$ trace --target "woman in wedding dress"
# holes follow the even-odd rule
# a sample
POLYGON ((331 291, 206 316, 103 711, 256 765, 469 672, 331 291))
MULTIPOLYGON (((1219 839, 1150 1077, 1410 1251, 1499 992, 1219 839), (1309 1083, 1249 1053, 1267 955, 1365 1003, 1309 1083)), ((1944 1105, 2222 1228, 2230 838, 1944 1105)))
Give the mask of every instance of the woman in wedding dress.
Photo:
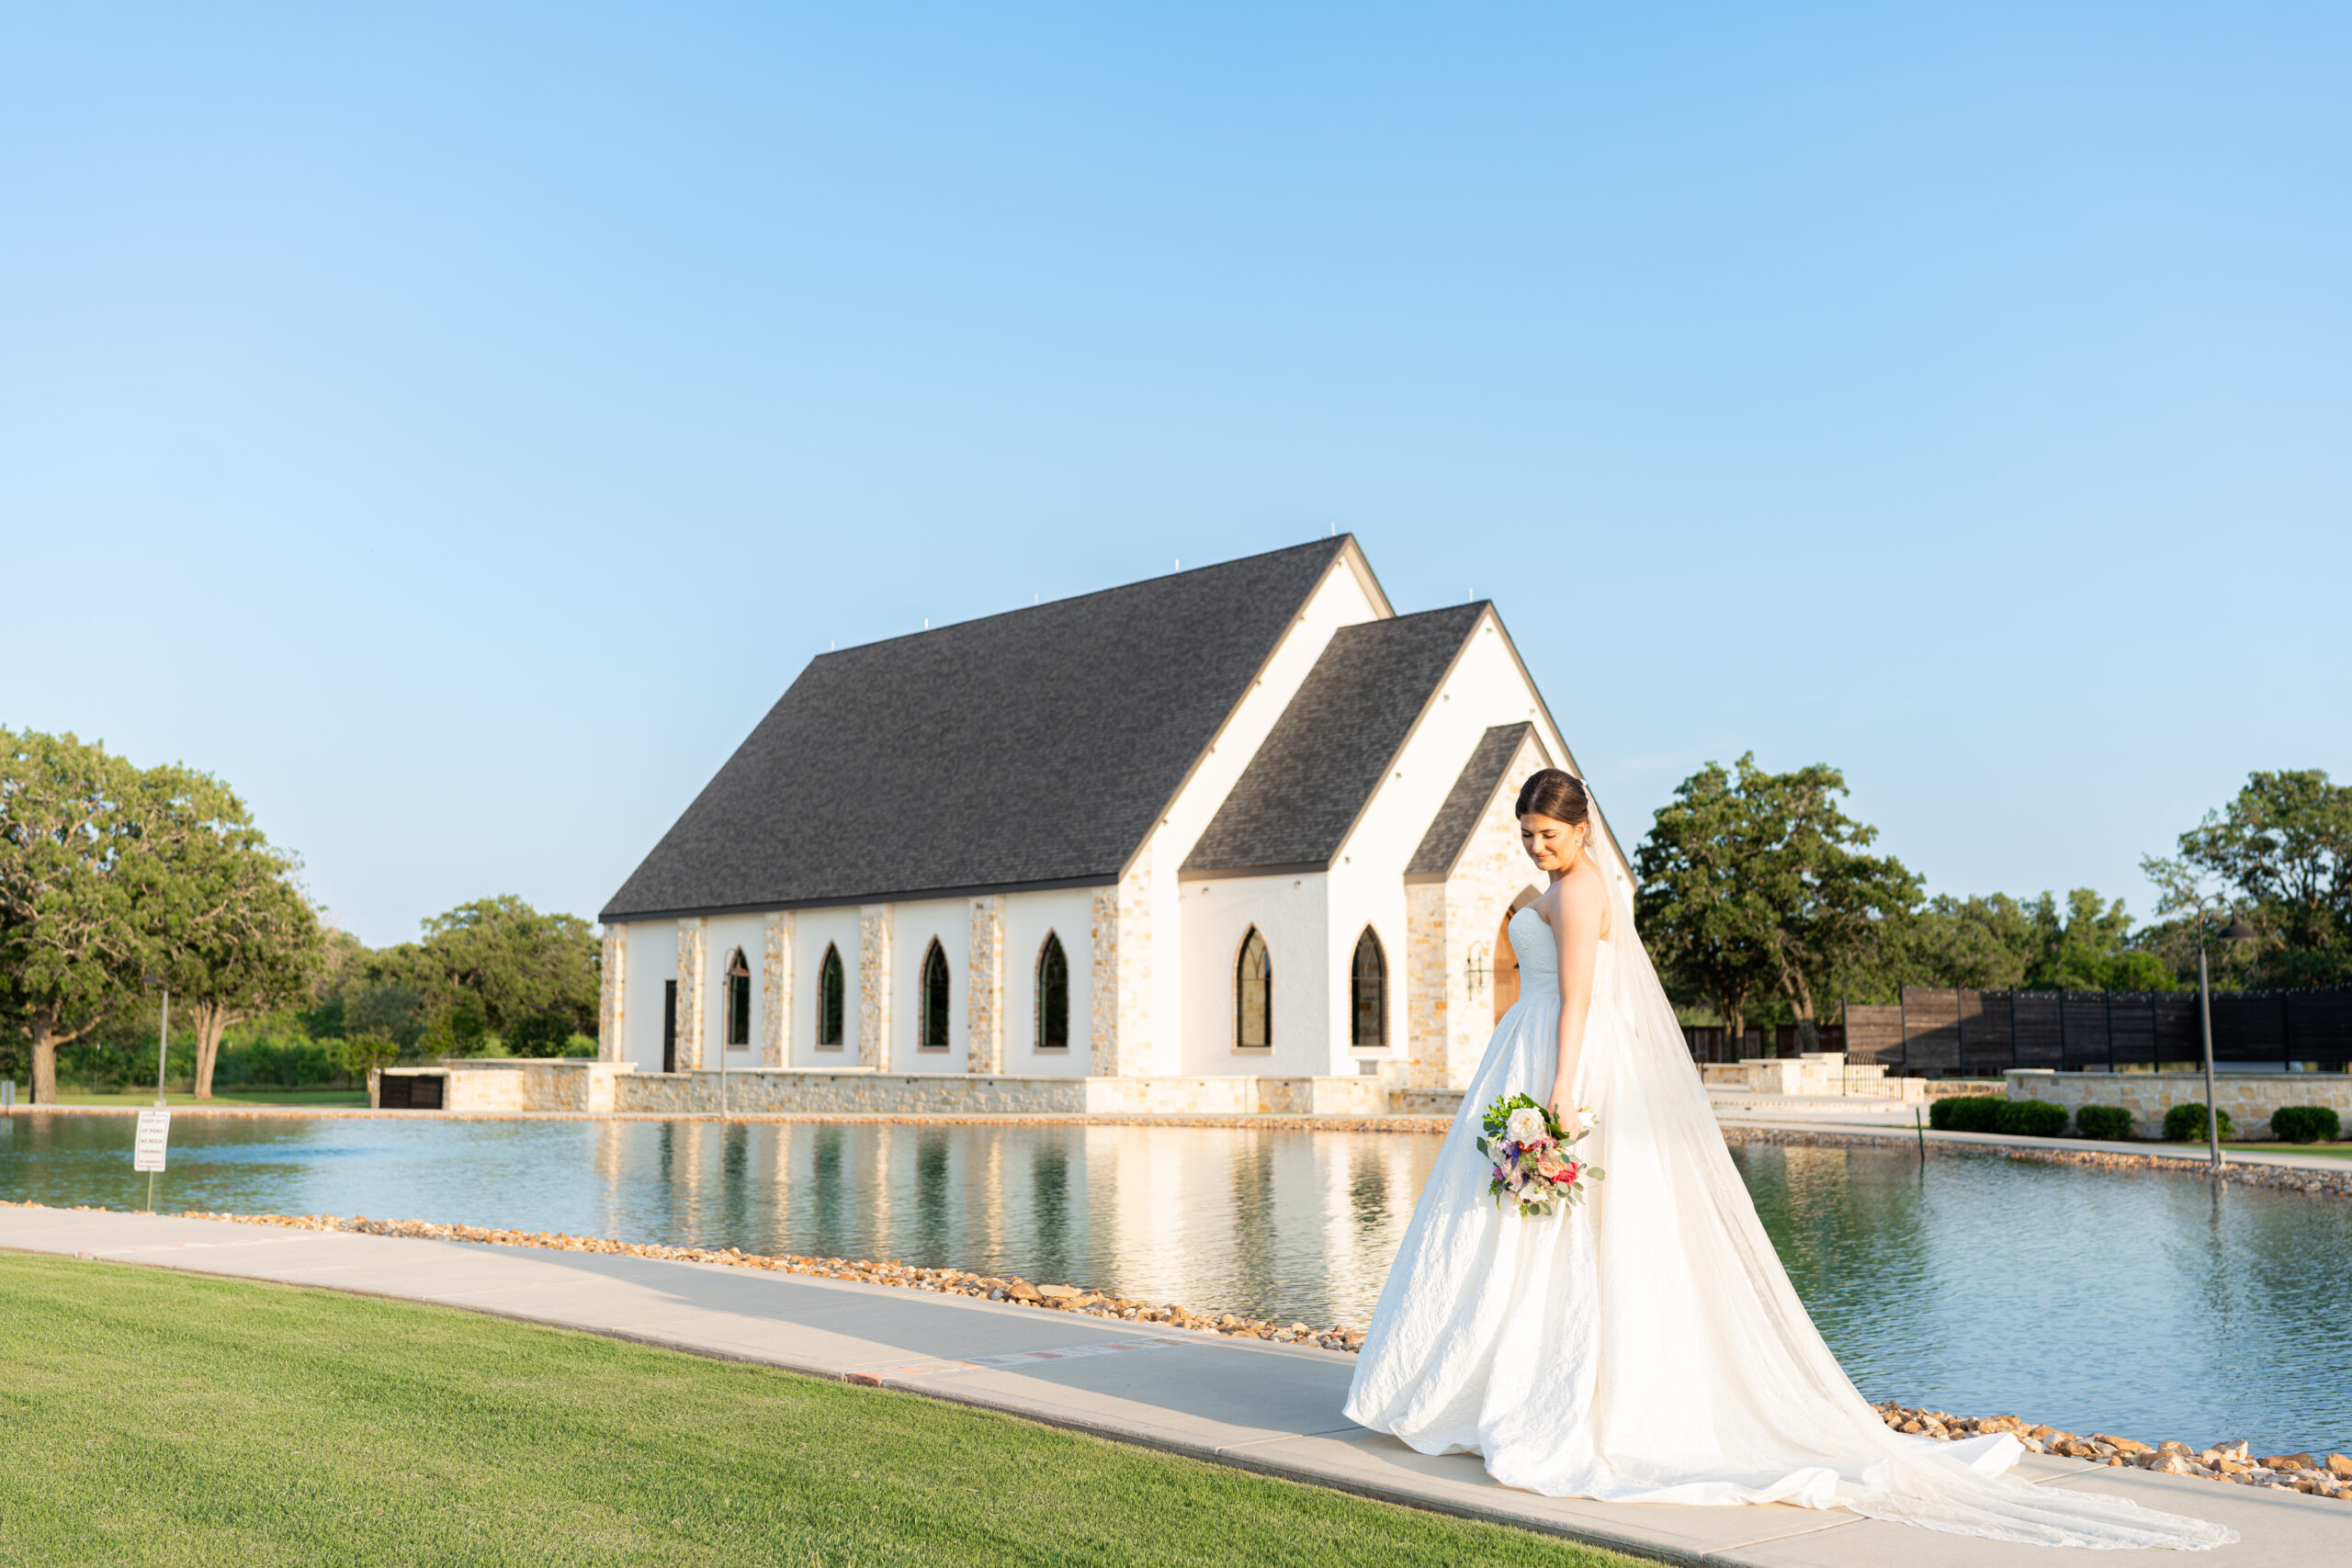
POLYGON ((1728 1154, 1668 1001, 1634 930, 1630 901, 1588 854, 1589 795, 1575 776, 1548 768, 1529 778, 1517 799, 1523 845, 1552 886, 1508 926, 1522 976, 1521 998, 1499 1021, 1428 1180, 1363 1345, 1345 1415, 1426 1453, 1475 1452, 1501 1483, 1555 1496, 1713 1505, 1783 1502, 2011 1541, 2104 1548, 2210 1548, 2236 1539, 2229 1529, 2110 1497, 2032 1484, 2005 1473, 2024 1452, 2011 1436, 1947 1443, 1893 1433, 1846 1377, 1797 1298, 1728 1154), (1549 1101, 1573 1137, 1588 1107, 1593 1124, 1577 1155, 1606 1172, 1581 1205, 1526 1218, 1501 1211, 1487 1191, 1490 1166, 1476 1146, 1485 1107, 1514 1091, 1549 1101))

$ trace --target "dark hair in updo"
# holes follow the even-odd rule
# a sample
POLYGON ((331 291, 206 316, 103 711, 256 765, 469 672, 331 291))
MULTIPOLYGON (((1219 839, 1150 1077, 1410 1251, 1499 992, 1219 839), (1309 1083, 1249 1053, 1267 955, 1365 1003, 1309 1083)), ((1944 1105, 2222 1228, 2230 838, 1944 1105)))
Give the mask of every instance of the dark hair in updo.
POLYGON ((1518 794, 1514 815, 1521 817, 1534 814, 1577 827, 1587 823, 1589 810, 1589 794, 1582 780, 1559 769, 1544 768, 1529 776, 1518 794))

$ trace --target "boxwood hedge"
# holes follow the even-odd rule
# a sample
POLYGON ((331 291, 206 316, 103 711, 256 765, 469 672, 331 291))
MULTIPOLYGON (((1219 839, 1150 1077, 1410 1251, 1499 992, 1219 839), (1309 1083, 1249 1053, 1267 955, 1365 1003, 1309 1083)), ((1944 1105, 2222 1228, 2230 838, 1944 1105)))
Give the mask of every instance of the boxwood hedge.
POLYGON ((2009 1103, 2004 1098, 1986 1096, 1961 1096, 1937 1100, 1929 1106, 1929 1124, 1939 1130, 1983 1133, 1998 1132, 2001 1111, 2009 1103))
MULTIPOLYGON (((2165 1138, 2169 1141, 2188 1142, 2204 1139, 2208 1134, 2207 1108, 2203 1102, 2189 1101, 2175 1105, 2167 1111, 2163 1122, 2165 1138)), ((2229 1111, 2220 1111, 2218 1118, 2220 1134, 2224 1141, 2233 1137, 2233 1126, 2229 1111)))
POLYGON ((2069 1118, 2064 1107, 2041 1100, 2002 1100, 1997 1118, 1997 1130, 2007 1134, 2057 1138, 2065 1133, 2069 1118))
POLYGON ((2294 1106, 2281 1108, 2272 1112, 2268 1122, 2274 1136, 2284 1141, 2303 1144, 2336 1141, 2341 1135, 2341 1120, 2336 1110, 2322 1106, 2294 1106))
POLYGON ((2086 1104, 2077 1109, 2075 1117, 2075 1131, 2082 1136, 2101 1141, 2128 1141, 2134 1135, 2135 1121, 2131 1111, 2121 1107, 2086 1104))

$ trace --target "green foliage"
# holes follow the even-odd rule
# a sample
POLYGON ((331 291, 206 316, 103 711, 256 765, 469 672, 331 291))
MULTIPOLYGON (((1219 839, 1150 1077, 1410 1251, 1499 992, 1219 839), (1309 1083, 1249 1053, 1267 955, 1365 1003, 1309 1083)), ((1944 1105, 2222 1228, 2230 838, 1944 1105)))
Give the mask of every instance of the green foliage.
POLYGON ((1993 1133, 2001 1131, 2001 1117, 2009 1103, 2005 1098, 1987 1096, 1955 1096, 1937 1100, 1930 1103, 1928 1113, 1929 1125, 1938 1130, 1974 1133, 1993 1133))
POLYGON ((1814 1032, 1819 1000, 1838 995, 1843 976, 1862 967, 1876 951, 1886 921, 1906 915, 1920 896, 1917 880, 1896 861, 1859 852, 1875 839, 1875 829, 1845 817, 1836 802, 1846 792, 1841 773, 1818 763, 1783 775, 1757 769, 1751 753, 1741 757, 1732 772, 1712 763, 1682 783, 1673 801, 1659 811, 1636 856, 1639 923, 1661 970, 1683 999, 1709 1002, 1736 1036, 1765 998, 1776 996, 1787 1004, 1805 1036, 1802 1049, 1817 1049, 1814 1032))
MULTIPOLYGON (((2206 1104, 2191 1101, 2175 1105, 2167 1111, 2163 1122, 2163 1135, 2169 1142, 2204 1141, 2209 1136, 2209 1121, 2206 1104)), ((2234 1137, 2233 1120, 2226 1110, 2218 1112, 2219 1135, 2225 1141, 2234 1137)))
POLYGON ((2082 1137, 2107 1142, 2129 1141, 2134 1136, 2135 1122, 2132 1112, 2120 1106, 2087 1104, 2078 1108, 2075 1114, 2075 1128, 2082 1137))
POLYGON ((355 1080, 364 1081, 369 1073, 392 1065, 401 1055, 398 1043, 384 1035, 364 1034, 353 1037, 345 1043, 343 1054, 346 1070, 355 1080))
POLYGON ((2243 953, 2216 943, 2208 949, 2218 976, 2254 986, 2286 987, 2352 983, 2352 786, 2333 784, 2323 770, 2254 772, 2235 798, 2179 838, 2177 860, 2143 860, 2143 868, 2165 892, 2159 913, 2181 917, 2162 931, 2169 955, 2185 969, 2193 967, 2196 934, 2193 912, 2201 886, 2217 881, 2262 939, 2243 953))
POLYGON ((2281 1140, 2301 1145, 2336 1141, 2342 1133, 2339 1113, 2332 1108, 2320 1106, 2280 1107, 2268 1119, 2272 1135, 2281 1140))
POLYGON ((2105 901, 2092 889, 2076 888, 2061 903, 2046 890, 2035 899, 2020 900, 2003 894, 1961 898, 1939 895, 1895 933, 1894 983, 1997 989, 2171 990, 2178 987, 2169 967, 2158 954, 2134 947, 2132 923, 2121 900, 2105 901))
POLYGON ((2064 1135, 2069 1121, 2068 1112, 2062 1107, 2041 1100, 2002 1100, 1995 1129, 2005 1134, 2051 1138, 2064 1135))
POLYGON ((598 1056, 600 1048, 598 1041, 588 1036, 575 1033, 570 1037, 561 1055, 568 1058, 584 1058, 593 1059, 598 1056))

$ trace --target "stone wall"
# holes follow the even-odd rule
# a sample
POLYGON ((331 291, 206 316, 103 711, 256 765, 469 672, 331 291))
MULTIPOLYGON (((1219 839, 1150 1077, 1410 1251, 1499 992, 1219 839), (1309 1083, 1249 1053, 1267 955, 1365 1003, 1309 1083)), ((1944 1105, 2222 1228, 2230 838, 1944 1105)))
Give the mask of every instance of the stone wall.
POLYGON ((859 1012, 858 1058, 862 1067, 877 1071, 888 1070, 894 1043, 891 1038, 891 976, 892 923, 889 905, 860 907, 860 944, 858 959, 859 1012))
POLYGON ((1493 1032, 1492 951, 1512 900, 1523 888, 1542 884, 1518 840, 1518 821, 1511 812, 1516 782, 1550 761, 1532 733, 1515 754, 1445 882, 1408 884, 1409 957, 1410 1088, 1457 1089, 1466 1086, 1493 1032), (1425 889, 1440 890, 1433 903, 1425 889))
POLYGON ((1853 1064, 1841 1053, 1809 1053, 1799 1057, 1701 1064, 1702 1079, 1710 1089, 1808 1096, 1858 1095, 1908 1100, 1928 1100, 1928 1079, 1884 1077, 1884 1068, 1875 1064, 1853 1064))
POLYGON ((677 964, 678 979, 676 1066, 682 1070, 692 1070, 701 1066, 705 1006, 706 918, 696 917, 679 919, 677 964))
POLYGON ((607 924, 602 939, 598 1037, 600 1060, 619 1061, 626 1053, 626 1018, 627 924, 607 924))
MULTIPOLYGON (((2009 1098, 2048 1100, 2072 1111, 2085 1104, 2120 1106, 2132 1113, 2139 1136, 2161 1137, 2164 1114, 2177 1104, 2205 1102, 2203 1073, 2060 1073, 2043 1069, 2010 1069, 2005 1076, 2009 1098)), ((2232 1072, 2217 1070, 2214 1076, 2214 1101, 2231 1115, 2237 1137, 2259 1141, 2271 1136, 2268 1122, 2271 1111, 2288 1106, 2325 1106, 2336 1110, 2347 1125, 2352 1125, 2352 1073, 2232 1072)))
POLYGON ((1003 1066, 1003 921, 1005 897, 999 896, 971 900, 966 978, 967 1007, 967 1032, 968 1073, 1001 1074, 1003 1066))
POLYGON ((771 913, 765 922, 762 971, 763 998, 761 1060, 763 1066, 780 1068, 787 1066, 795 981, 795 916, 789 911, 771 913))
POLYGON ((1091 1074, 1098 1077, 1116 1077, 1150 1062, 1152 998, 1150 878, 1148 856, 1118 884, 1096 890, 1092 899, 1091 922, 1090 1028, 1091 1074))
POLYGON ((383 1077, 440 1076, 445 1079, 443 1111, 479 1114, 535 1111, 582 1113, 610 1111, 619 1108, 616 1086, 634 1077, 635 1069, 630 1064, 584 1058, 453 1058, 431 1067, 391 1067, 369 1075, 370 1106, 379 1103, 383 1077))

